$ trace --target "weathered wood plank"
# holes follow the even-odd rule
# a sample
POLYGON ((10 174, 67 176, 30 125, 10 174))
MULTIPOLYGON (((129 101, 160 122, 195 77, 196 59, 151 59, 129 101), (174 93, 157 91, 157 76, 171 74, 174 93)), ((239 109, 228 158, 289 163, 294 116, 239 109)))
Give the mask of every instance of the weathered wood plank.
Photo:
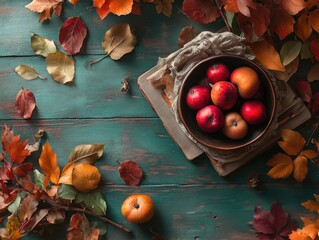
MULTIPOLYGON (((105 32, 112 26, 118 23, 130 23, 133 28, 138 40, 138 45, 134 51, 137 55, 151 54, 155 54, 159 56, 164 56, 177 49, 177 40, 180 30, 187 25, 192 25, 200 31, 205 30, 215 31, 221 28, 223 24, 221 19, 213 24, 206 25, 197 23, 189 19, 177 9, 182 7, 182 0, 174 2, 174 13, 170 19, 162 14, 158 15, 153 4, 143 4, 141 16, 134 15, 122 16, 118 16, 111 14, 102 21, 99 18, 94 9, 81 15, 82 18, 88 27, 89 33, 88 38, 81 53, 84 54, 104 54, 103 49, 101 47, 101 42, 105 32)), ((38 23, 38 14, 32 12, 24 7, 32 0, 7 1, 5 0, 0 0, 0 46, 7 46, 0 48, 0 56, 25 55, 32 55, 34 54, 30 46, 30 32, 34 32, 58 43, 58 33, 63 21, 72 16, 77 16, 91 5, 92 1, 80 1, 75 9, 68 1, 64 2, 64 10, 60 18, 53 16, 52 21, 47 21, 43 23, 38 23)))
MULTIPOLYGON (((106 239, 127 240, 135 239, 142 240, 150 240, 150 234, 148 230, 150 227, 162 234, 168 239, 181 240, 205 240, 209 239, 228 240, 242 240, 255 239, 254 232, 247 222, 253 221, 254 207, 259 204, 263 209, 269 209, 272 203, 277 200, 281 203, 284 209, 294 218, 298 221, 300 216, 304 216, 310 214, 300 204, 300 203, 313 198, 312 193, 316 190, 311 186, 292 186, 272 184, 267 186, 264 191, 253 191, 243 186, 229 184, 221 186, 212 185, 192 186, 180 186, 124 187, 108 186, 103 189, 108 206, 107 216, 117 222, 127 227, 132 230, 133 234, 129 235, 120 231, 112 226, 108 226, 108 230, 106 239), (127 222, 121 214, 121 205, 125 198, 134 193, 142 193, 149 194, 152 198, 156 206, 156 212, 154 217, 150 223, 139 225, 134 225, 127 222)), ((64 228, 60 228, 61 236, 64 228)))

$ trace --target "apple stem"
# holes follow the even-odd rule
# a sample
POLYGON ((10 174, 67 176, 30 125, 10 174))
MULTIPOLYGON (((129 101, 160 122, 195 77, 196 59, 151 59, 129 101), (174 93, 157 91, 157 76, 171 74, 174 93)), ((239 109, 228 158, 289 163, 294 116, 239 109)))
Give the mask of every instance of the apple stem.
POLYGON ((232 126, 237 126, 237 121, 233 121, 232 124, 232 126))

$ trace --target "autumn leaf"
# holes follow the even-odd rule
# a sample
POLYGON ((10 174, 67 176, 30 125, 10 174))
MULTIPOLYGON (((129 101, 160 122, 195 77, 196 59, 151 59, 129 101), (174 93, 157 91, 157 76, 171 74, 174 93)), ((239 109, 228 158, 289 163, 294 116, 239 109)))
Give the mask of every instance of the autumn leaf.
POLYGON ((269 29, 274 32, 279 36, 280 40, 282 40, 291 33, 294 32, 294 27, 295 21, 294 17, 284 10, 283 8, 279 7, 273 7, 275 8, 271 8, 270 14, 271 14, 270 18, 271 18, 269 29))
POLYGON ((60 29, 59 34, 59 41, 66 52, 70 54, 71 55, 77 54, 80 50, 83 44, 83 42, 87 34, 87 27, 80 17, 70 17, 63 23, 60 29))
POLYGON ((305 4, 304 0, 284 0, 286 1, 281 1, 282 6, 290 15, 294 15, 301 11, 301 10, 305 8, 306 4, 305 4))
POLYGON ((38 225, 40 221, 46 217, 49 211, 48 209, 41 209, 35 213, 34 214, 30 219, 22 224, 20 228, 20 232, 23 234, 27 233, 31 231, 38 225))
POLYGON ((3 150, 6 151, 6 149, 10 144, 13 140, 14 136, 13 132, 8 126, 4 124, 2 128, 2 134, 1 138, 2 146, 3 150))
POLYGON ((304 138, 302 137, 300 133, 289 129, 284 129, 280 131, 280 135, 282 139, 282 141, 278 141, 279 146, 288 154, 291 155, 296 155, 300 153, 306 142, 304 138))
POLYGON ((80 0, 78 0, 67 0, 74 5, 75 7, 76 5, 79 1, 80 0))
POLYGON ((105 3, 106 2, 108 1, 106 0, 93 0, 93 6, 99 8, 101 8, 105 3))
POLYGON ((55 153, 52 149, 48 141, 44 144, 39 160, 39 164, 45 176, 44 183, 44 185, 45 189, 48 185, 49 179, 53 184, 58 184, 59 179, 60 175, 60 169, 57 164, 56 154, 55 153))
POLYGON ((75 230, 73 229, 80 230, 81 228, 83 219, 83 215, 78 213, 74 214, 73 214, 70 219, 69 228, 68 226, 68 231, 75 230))
POLYGON ((218 7, 212 2, 214 1, 206 0, 197 1, 195 0, 184 0, 183 2, 183 6, 182 11, 191 19, 198 22, 207 24, 208 23, 215 21, 220 15, 220 13, 218 7))
POLYGON ((251 21, 253 25, 256 35, 259 37, 263 36, 266 31, 268 30, 270 21, 270 11, 267 7, 257 3, 255 8, 250 8, 250 11, 251 21))
POLYGON ((127 184, 131 186, 137 186, 139 185, 141 180, 142 180, 143 175, 142 170, 136 162, 132 161, 128 160, 130 161, 125 161, 120 163, 119 172, 121 177, 124 181, 127 184))
POLYGON ((135 48, 136 42, 136 37, 134 36, 130 27, 128 24, 117 24, 109 29, 105 34, 103 38, 102 45, 103 48, 106 54, 110 56, 113 60, 117 60, 119 59, 124 55, 130 52, 135 48))
POLYGON ((22 200, 18 210, 18 216, 20 221, 23 222, 27 220, 31 219, 32 216, 37 209, 37 207, 39 203, 31 194, 28 194, 27 197, 26 197, 22 200))
POLYGON ((99 192, 95 192, 85 193, 79 192, 76 197, 75 202, 79 204, 81 204, 81 206, 87 208, 93 212, 98 215, 105 215, 107 207, 105 200, 103 198, 102 194, 99 192))
POLYGON ((73 184, 72 177, 73 170, 76 165, 75 163, 71 162, 70 162, 66 164, 62 170, 61 175, 59 179, 59 184, 66 184, 71 185, 73 184))
POLYGON ((312 55, 318 63, 319 61, 319 37, 318 35, 314 35, 316 36, 314 37, 310 40, 310 46, 309 44, 310 50, 310 51, 312 55))
POLYGON ((21 65, 17 66, 14 70, 19 76, 26 80, 33 80, 37 78, 38 76, 41 79, 46 79, 46 78, 39 75, 34 68, 26 65, 21 65))
POLYGON ((197 30, 195 29, 191 26, 186 26, 181 30, 178 41, 178 46, 181 48, 187 43, 196 37, 198 34, 197 30))
POLYGON ((267 162, 267 166, 272 167, 272 169, 266 174, 275 179, 285 178, 289 177, 292 172, 293 172, 294 168, 293 162, 290 156, 280 153, 276 153, 271 160, 267 162))
POLYGON ((309 200, 305 202, 304 202, 300 204, 308 210, 312 212, 318 212, 319 214, 319 195, 315 194, 314 195, 316 201, 310 200, 309 200))
POLYGON ((284 43, 280 50, 280 55, 283 65, 285 66, 289 64, 295 59, 298 57, 301 50, 302 44, 300 41, 295 40, 291 40, 284 43))
POLYGON ((86 163, 82 164, 80 164, 75 166, 72 173, 72 185, 78 190, 82 192, 89 192, 96 189, 98 187, 101 177, 101 175, 98 169, 90 164, 86 163))
POLYGON ((299 56, 292 61, 292 62, 285 66, 285 72, 275 71, 274 72, 274 76, 279 80, 286 82, 288 82, 291 78, 297 71, 299 67, 299 62, 300 64, 299 56))
POLYGON ((109 6, 110 12, 119 16, 122 15, 126 15, 130 13, 131 13, 133 4, 133 0, 110 0, 109 6))
POLYGON ((319 62, 311 66, 311 68, 308 73, 307 78, 308 82, 312 82, 316 80, 319 80, 319 62))
POLYGON ((47 56, 46 61, 47 70, 53 79, 58 82, 61 83, 65 84, 73 81, 75 73, 75 65, 73 60, 63 53, 59 51, 54 52, 56 53, 51 53, 47 56))
POLYGON ((157 13, 161 13, 162 12, 165 16, 170 17, 172 13, 172 7, 173 9, 172 3, 175 1, 173 0, 154 0, 154 4, 156 5, 156 9, 157 13))
POLYGON ((29 90, 28 89, 24 89, 22 88, 18 93, 16 96, 16 102, 15 104, 19 114, 24 118, 27 119, 31 118, 32 113, 36 106, 36 102, 34 94, 29 90))
POLYGON ((52 224, 56 224, 63 223, 65 219, 65 211, 62 209, 50 209, 46 218, 49 223, 52 224))
POLYGON ((297 81, 297 90, 298 94, 302 100, 308 103, 311 101, 312 97, 312 91, 311 87, 309 83, 304 81, 297 81))
POLYGON ((302 182, 305 178, 307 174, 308 170, 307 163, 307 158, 305 156, 299 155, 294 161, 294 177, 298 182, 302 182))
POLYGON ((46 57, 51 53, 55 53, 57 50, 55 45, 53 41, 48 41, 50 40, 46 39, 43 37, 31 32, 31 46, 35 54, 40 55, 44 57, 46 57))
POLYGON ((27 8, 34 12, 40 13, 39 20, 41 22, 47 19, 51 19, 52 14, 54 13, 58 16, 60 16, 62 8, 62 4, 64 0, 33 0, 32 2, 25 6, 27 8))
POLYGON ((102 1, 105 3, 99 8, 96 8, 97 13, 99 16, 102 21, 110 12, 109 6, 110 2, 110 0, 108 0, 104 1, 106 0, 102 1))
POLYGON ((308 236, 309 235, 305 233, 300 229, 295 230, 297 231, 291 231, 293 232, 289 235, 289 239, 292 240, 314 240, 308 236))
POLYGON ((251 49, 252 47, 253 52, 256 56, 256 59, 266 68, 271 70, 275 70, 284 72, 285 70, 284 66, 282 64, 279 54, 271 44, 265 40, 260 41, 256 42, 250 44, 251 49))
POLYGON ((250 17, 250 9, 253 8, 253 9, 256 8, 256 3, 251 0, 223 0, 225 7, 224 5, 225 10, 231 12, 235 13, 239 12, 243 14, 244 16, 249 17, 250 17))
POLYGON ((104 144, 80 144, 82 145, 77 145, 72 151, 68 159, 68 162, 77 162, 83 159, 86 159, 85 163, 89 163, 94 164, 103 154, 104 148, 104 144))
MULTIPOLYGON (((12 173, 15 175, 22 177, 26 177, 29 173, 30 172, 33 170, 33 164, 31 163, 23 163, 16 166, 12 169, 12 173)), ((25 150, 26 149, 22 150, 25 151, 25 150)))
POLYGON ((18 135, 19 136, 14 136, 12 140, 9 145, 8 147, 7 145, 6 152, 10 155, 10 159, 12 163, 16 163, 21 164, 29 154, 29 150, 25 150, 26 144, 27 146, 28 141, 26 140, 23 142, 20 141, 20 136, 18 135))

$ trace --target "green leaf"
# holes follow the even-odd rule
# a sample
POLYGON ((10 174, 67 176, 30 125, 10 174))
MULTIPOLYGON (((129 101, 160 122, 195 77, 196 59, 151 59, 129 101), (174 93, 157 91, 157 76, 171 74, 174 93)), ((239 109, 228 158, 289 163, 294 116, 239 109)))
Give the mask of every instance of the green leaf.
POLYGON ((78 164, 84 163, 88 163, 93 164, 103 155, 104 148, 104 144, 83 144, 75 147, 71 153, 68 160, 70 162, 74 162, 78 164))
POLYGON ((319 80, 319 62, 317 62, 317 63, 313 65, 308 73, 307 78, 308 82, 312 82, 316 80, 319 80))
POLYGON ((57 193, 58 197, 66 200, 73 200, 75 199, 78 192, 74 187, 70 185, 62 184, 58 189, 57 193))
POLYGON ((105 200, 103 198, 101 193, 99 192, 95 192, 85 193, 79 192, 76 196, 76 197, 75 201, 83 206, 89 209, 93 212, 98 215, 105 215, 107 207, 105 200))
POLYGON ((301 59, 310 59, 312 54, 311 55, 310 47, 310 43, 309 41, 305 41, 307 42, 303 43, 300 54, 301 54, 301 59))
POLYGON ((44 174, 40 173, 36 168, 34 171, 34 177, 36 186, 37 186, 42 189, 44 189, 44 178, 45 178, 44 174))
POLYGON ((301 50, 302 45, 301 41, 293 40, 289 41, 287 41, 282 47, 280 51, 280 56, 284 66, 285 66, 292 62, 299 54, 301 50))
POLYGON ((10 211, 12 213, 16 213, 16 212, 18 209, 20 205, 21 199, 20 195, 19 197, 18 195, 15 200, 8 206, 8 211, 10 211))
POLYGON ((102 222, 90 222, 91 229, 94 228, 98 228, 100 230, 100 234, 98 235, 102 236, 106 234, 107 230, 106 224, 102 222))

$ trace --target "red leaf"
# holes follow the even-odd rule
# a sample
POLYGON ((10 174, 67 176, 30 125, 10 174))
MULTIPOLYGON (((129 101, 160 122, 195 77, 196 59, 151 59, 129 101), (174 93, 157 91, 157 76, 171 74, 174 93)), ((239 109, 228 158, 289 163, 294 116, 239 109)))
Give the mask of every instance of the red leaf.
POLYGON ((2 130, 2 136, 1 138, 3 150, 6 151, 6 148, 9 146, 13 139, 14 135, 12 131, 11 132, 10 128, 5 125, 3 125, 2 130))
POLYGON ((10 155, 10 159, 12 163, 16 163, 21 164, 29 154, 29 150, 25 150, 26 144, 27 146, 28 141, 26 140, 23 142, 20 141, 20 136, 18 135, 19 136, 14 136, 13 140, 7 148, 6 150, 9 155, 10 155))
POLYGON ((313 95, 311 100, 308 105, 309 110, 311 111, 312 115, 318 118, 319 118, 319 91, 317 92, 313 95))
POLYGON ((143 175, 142 170, 136 162, 132 161, 125 161, 120 163, 119 172, 121 177, 124 181, 127 184, 131 186, 137 186, 139 185, 143 175))
POLYGON ((191 19, 198 22, 203 23, 209 23, 215 21, 220 15, 220 13, 217 6, 210 0, 200 0, 202 1, 194 0, 184 0, 183 4, 183 8, 182 11, 191 19))
POLYGON ((83 21, 82 21, 80 17, 70 17, 63 23, 60 29, 59 36, 59 40, 62 46, 65 50, 65 51, 71 55, 73 55, 79 52, 83 44, 83 42, 87 34, 87 28, 83 21))
POLYGON ((268 28, 270 21, 269 15, 270 13, 269 8, 266 7, 260 4, 258 4, 257 3, 256 8, 251 8, 250 11, 251 16, 251 20, 253 24, 254 29, 257 35, 257 36, 261 37, 268 29, 268 28))
POLYGON ((186 26, 181 30, 178 41, 178 46, 181 48, 187 43, 193 39, 198 35, 198 32, 191 26, 186 26))
POLYGON ((311 39, 310 44, 310 51, 311 53, 314 57, 316 61, 319 61, 319 37, 317 34, 315 37, 311 39))
POLYGON ((21 177, 24 177, 28 175, 28 173, 32 171, 33 169, 33 164, 29 163, 24 163, 20 164, 12 169, 13 173, 13 174, 17 175, 21 177))
POLYGON ((87 233, 89 234, 85 236, 85 240, 98 240, 99 238, 100 233, 100 229, 96 228, 92 228, 94 229, 91 229, 89 233, 87 233))
POLYGON ((43 218, 46 217, 49 211, 48 209, 42 209, 40 210, 34 214, 30 220, 28 220, 22 224, 19 231, 23 234, 32 231, 43 218))
POLYGON ((244 33, 245 37, 248 41, 252 40, 253 36, 253 27, 251 22, 249 18, 240 13, 238 13, 237 17, 237 21, 240 28, 243 33, 244 33))
POLYGON ((18 93, 16 97, 16 107, 19 113, 23 118, 27 119, 31 117, 33 111, 36 106, 36 102, 35 98, 33 94, 30 90, 26 89, 21 89, 18 93))
POLYGON ((74 230, 72 229, 80 230, 81 228, 82 223, 83 219, 83 215, 82 215, 78 213, 74 214, 73 214, 70 219, 70 222, 68 230, 69 231, 74 230))
POLYGON ((270 30, 273 31, 278 34, 278 35, 281 41, 282 40, 288 35, 294 31, 294 27, 295 21, 294 17, 286 12, 283 8, 277 7, 271 9, 271 13, 270 30))
POLYGON ((93 6, 99 8, 101 8, 104 4, 106 0, 93 0, 93 6))
POLYGON ((298 94, 301 98, 304 101, 309 103, 311 101, 312 97, 312 91, 311 87, 309 83, 305 81, 297 81, 297 90, 298 94))
POLYGON ((33 195, 29 194, 28 196, 21 201, 18 211, 18 216, 21 222, 31 219, 32 216, 37 209, 37 207, 39 203, 34 197, 33 195))

